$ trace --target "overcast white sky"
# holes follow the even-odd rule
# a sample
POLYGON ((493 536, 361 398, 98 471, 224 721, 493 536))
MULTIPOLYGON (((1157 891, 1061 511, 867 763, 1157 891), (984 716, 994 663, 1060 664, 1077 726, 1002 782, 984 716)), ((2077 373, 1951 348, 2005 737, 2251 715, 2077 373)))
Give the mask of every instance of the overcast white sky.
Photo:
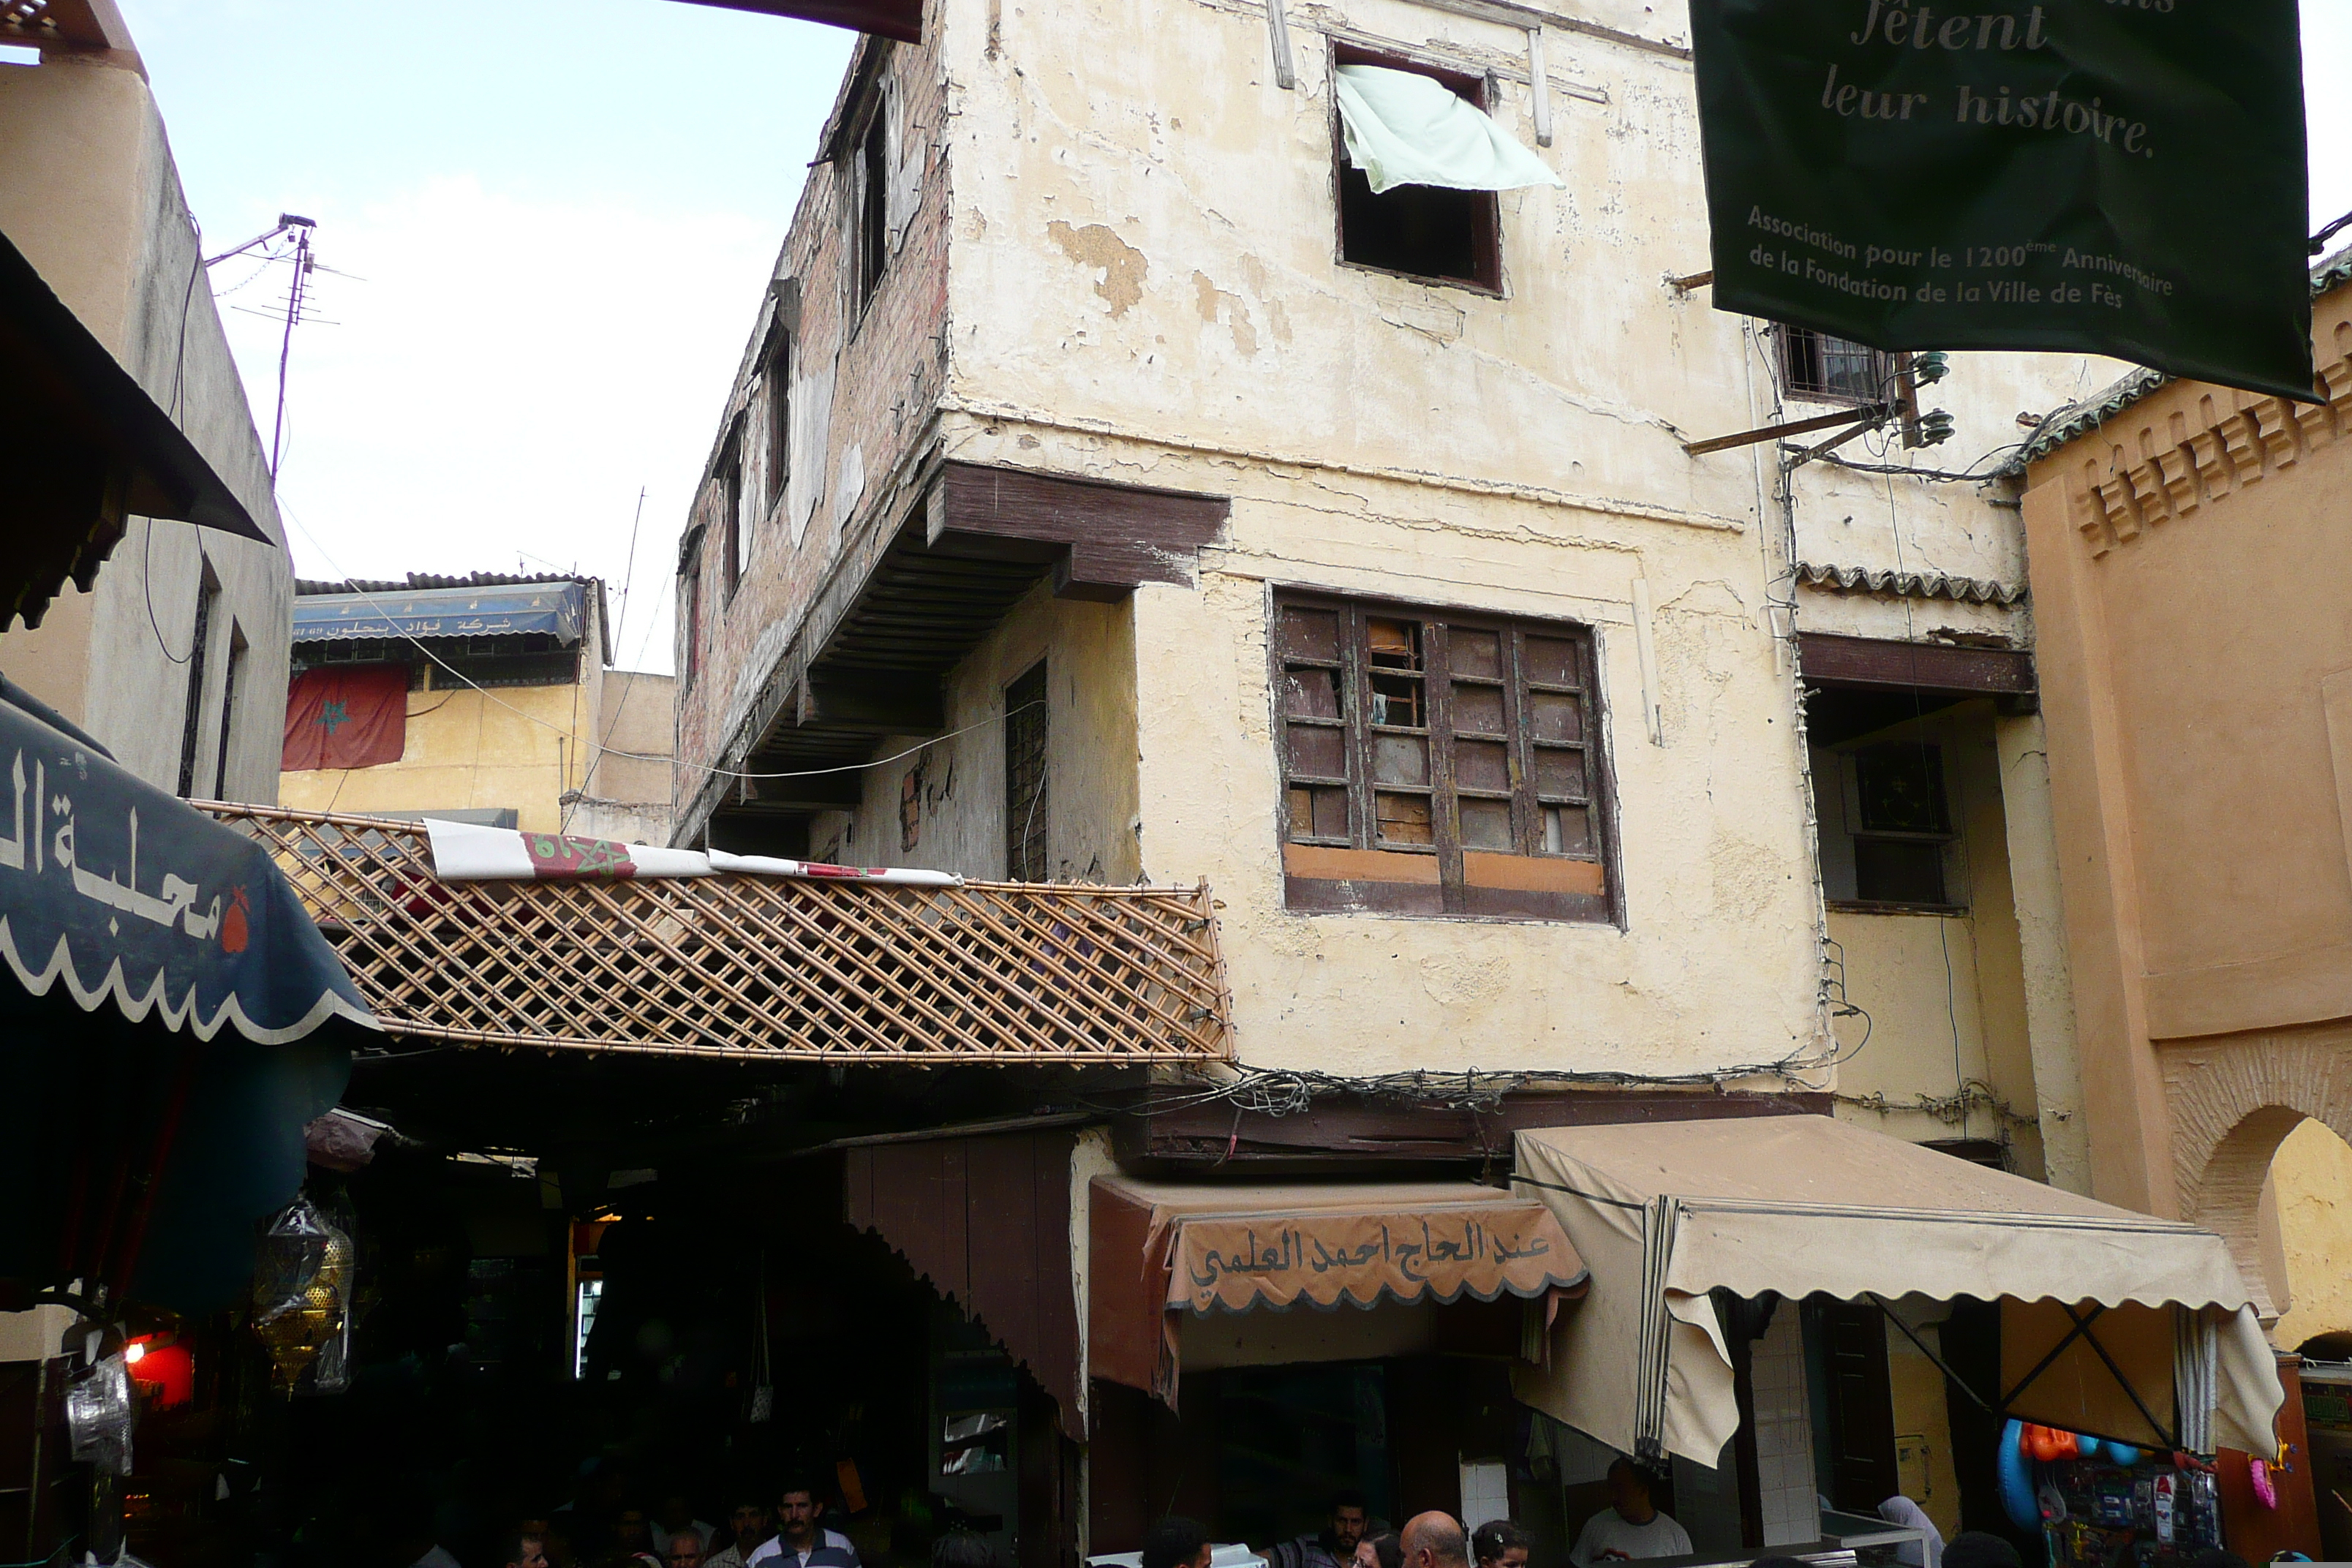
MULTIPOLYGON (((300 574, 322 577, 557 567, 605 576, 615 596, 617 663, 667 670, 675 545, 732 374, 853 39, 837 30, 664 0, 496 0, 447 12, 352 0, 121 0, 156 90, 209 255, 262 232, 284 211, 318 219, 317 320, 295 334, 280 493, 300 574), (640 489, 645 504, 632 565, 628 552, 640 489)), ((2315 226, 2352 205, 2352 0, 2303 0, 2315 226)), ((219 266, 213 281, 267 443, 286 267, 219 266)))

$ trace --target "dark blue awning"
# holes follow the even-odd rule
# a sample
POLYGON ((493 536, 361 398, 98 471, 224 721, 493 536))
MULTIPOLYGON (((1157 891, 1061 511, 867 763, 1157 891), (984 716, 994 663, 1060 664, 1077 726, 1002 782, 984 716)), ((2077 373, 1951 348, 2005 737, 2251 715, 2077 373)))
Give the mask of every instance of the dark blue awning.
POLYGON ((545 634, 566 645, 580 641, 585 622, 583 588, 578 583, 545 583, 518 585, 402 589, 380 593, 299 595, 295 600, 292 641, 297 644, 413 637, 420 640, 545 634))
POLYGON ((296 1040, 338 1016, 373 1028, 373 1019, 354 984, 278 866, 262 846, 122 769, 91 742, 54 727, 16 703, 0 699, 0 959, 16 984, 37 997, 62 991, 85 1013, 110 1011, 157 1031, 209 1040, 226 1029, 264 1045, 296 1040))

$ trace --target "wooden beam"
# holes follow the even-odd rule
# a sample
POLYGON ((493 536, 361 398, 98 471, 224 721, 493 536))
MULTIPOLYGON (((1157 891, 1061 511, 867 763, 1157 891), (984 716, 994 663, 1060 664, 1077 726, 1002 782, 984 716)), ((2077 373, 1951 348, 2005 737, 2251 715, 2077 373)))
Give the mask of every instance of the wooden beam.
POLYGON ((849 731, 877 734, 919 735, 932 733, 947 728, 943 704, 936 681, 905 680, 877 681, 815 676, 802 688, 797 710, 798 727, 849 731))
POLYGON ((1799 634, 1799 666, 1804 680, 1812 685, 1853 689, 1909 689, 2008 696, 2032 695, 2039 689, 2032 654, 2026 650, 1918 643, 1818 633, 1799 634))

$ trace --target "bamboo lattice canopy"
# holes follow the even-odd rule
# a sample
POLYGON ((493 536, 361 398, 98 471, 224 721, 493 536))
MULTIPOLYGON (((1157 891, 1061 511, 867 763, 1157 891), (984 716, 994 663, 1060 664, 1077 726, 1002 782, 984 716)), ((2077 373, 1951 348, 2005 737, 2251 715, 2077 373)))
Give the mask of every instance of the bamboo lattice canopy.
POLYGON ((681 879, 451 882, 437 878, 423 824, 245 805, 208 805, 205 810, 267 844, 388 1033, 466 1044, 776 1061, 1122 1064, 1231 1060, 1234 1028, 1207 886, 1188 889, 969 882, 954 888, 913 888, 726 875, 681 879))

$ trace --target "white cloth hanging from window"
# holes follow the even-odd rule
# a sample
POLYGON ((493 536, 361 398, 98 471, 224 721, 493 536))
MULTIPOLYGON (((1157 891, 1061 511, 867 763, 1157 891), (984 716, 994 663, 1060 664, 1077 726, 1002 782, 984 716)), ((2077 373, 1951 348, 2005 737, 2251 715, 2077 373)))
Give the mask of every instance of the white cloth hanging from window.
POLYGON ((1507 133, 1487 115, 1434 79, 1407 70, 1353 64, 1338 66, 1335 80, 1346 148, 1351 163, 1365 174, 1376 195, 1405 184, 1493 192, 1539 184, 1562 186, 1565 183, 1536 154, 1507 133))

